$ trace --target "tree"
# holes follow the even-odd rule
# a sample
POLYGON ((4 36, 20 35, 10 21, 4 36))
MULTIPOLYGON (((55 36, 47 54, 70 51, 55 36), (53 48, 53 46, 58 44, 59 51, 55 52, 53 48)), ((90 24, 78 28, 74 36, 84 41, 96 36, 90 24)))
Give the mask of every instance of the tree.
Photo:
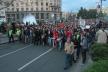
POLYGON ((1 10, 10 6, 15 0, 7 0, 9 1, 5 0, 0 0, 0 5, 3 7, 0 7, 0 11, 1 10))
POLYGON ((96 9, 92 9, 88 10, 82 7, 81 7, 77 15, 78 18, 81 17, 84 19, 89 19, 98 17, 97 16, 97 10, 96 9))

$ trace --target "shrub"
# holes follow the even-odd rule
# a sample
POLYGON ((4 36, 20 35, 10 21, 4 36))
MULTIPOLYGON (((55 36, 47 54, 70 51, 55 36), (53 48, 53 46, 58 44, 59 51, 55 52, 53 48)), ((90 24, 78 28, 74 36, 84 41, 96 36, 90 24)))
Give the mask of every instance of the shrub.
POLYGON ((83 71, 85 72, 108 72, 108 60, 102 60, 100 61, 95 62, 87 69, 83 71))
POLYGON ((92 48, 91 52, 92 50, 92 59, 93 61, 104 60, 108 60, 108 44, 94 44, 93 46, 92 44, 91 50, 92 48))

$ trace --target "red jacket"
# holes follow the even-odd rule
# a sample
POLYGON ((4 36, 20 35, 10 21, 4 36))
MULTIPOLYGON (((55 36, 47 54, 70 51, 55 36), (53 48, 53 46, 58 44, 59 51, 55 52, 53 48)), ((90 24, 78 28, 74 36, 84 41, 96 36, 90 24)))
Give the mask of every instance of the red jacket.
POLYGON ((66 37, 69 38, 70 38, 72 33, 70 31, 66 31, 66 37))
POLYGON ((56 40, 58 37, 58 32, 57 31, 53 31, 53 36, 56 40))

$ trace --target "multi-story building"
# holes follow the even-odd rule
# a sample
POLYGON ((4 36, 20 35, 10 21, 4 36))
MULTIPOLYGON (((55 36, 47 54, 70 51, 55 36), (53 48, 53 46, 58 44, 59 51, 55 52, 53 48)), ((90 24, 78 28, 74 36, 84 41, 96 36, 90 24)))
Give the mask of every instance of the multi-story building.
POLYGON ((6 18, 5 9, 1 9, 3 10, 0 10, 0 25, 2 22, 6 22, 6 18))
POLYGON ((61 16, 61 0, 15 0, 12 5, 7 8, 6 13, 7 18, 8 22, 11 21, 15 21, 22 22, 22 21, 24 17, 25 16, 29 14, 30 14, 34 15, 36 19, 40 21, 41 20, 45 21, 51 19, 51 15, 54 14, 54 19, 56 19, 56 18, 61 16))
POLYGON ((0 25, 2 22, 6 22, 6 17, 5 10, 4 6, 5 7, 4 3, 0 1, 1 2, 0 7, 0 25))
POLYGON ((102 9, 104 10, 102 12, 108 15, 108 7, 106 7, 102 9))

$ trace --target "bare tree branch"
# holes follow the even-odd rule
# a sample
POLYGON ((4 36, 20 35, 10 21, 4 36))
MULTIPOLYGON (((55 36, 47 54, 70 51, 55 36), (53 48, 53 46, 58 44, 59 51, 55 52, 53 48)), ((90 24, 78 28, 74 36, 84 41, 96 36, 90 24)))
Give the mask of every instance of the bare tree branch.
POLYGON ((0 5, 4 5, 4 7, 0 8, 0 10, 1 10, 10 6, 15 0, 11 0, 9 3, 9 1, 3 2, 5 1, 0 0, 0 5))

